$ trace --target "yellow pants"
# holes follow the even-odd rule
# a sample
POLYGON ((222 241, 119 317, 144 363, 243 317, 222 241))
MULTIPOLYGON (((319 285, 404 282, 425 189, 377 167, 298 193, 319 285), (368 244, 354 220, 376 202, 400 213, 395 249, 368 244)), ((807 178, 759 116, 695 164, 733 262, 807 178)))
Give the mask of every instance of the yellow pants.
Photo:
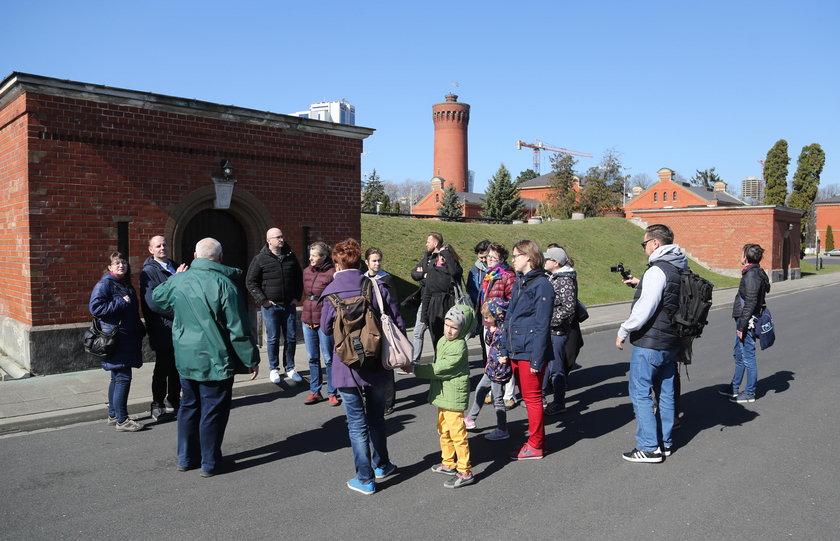
POLYGON ((440 443, 442 454, 442 465, 447 468, 454 468, 463 474, 469 474, 471 469, 469 445, 468 443, 463 411, 452 411, 439 408, 439 412, 437 424, 437 429, 440 436, 440 443))

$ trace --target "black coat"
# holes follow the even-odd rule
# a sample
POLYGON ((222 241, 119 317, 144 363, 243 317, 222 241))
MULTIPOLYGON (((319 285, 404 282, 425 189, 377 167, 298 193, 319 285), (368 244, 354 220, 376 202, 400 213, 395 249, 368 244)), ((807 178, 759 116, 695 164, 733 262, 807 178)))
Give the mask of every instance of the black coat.
POLYGON ((743 269, 737 295, 733 304, 732 317, 738 320, 738 331, 747 332, 751 316, 759 316, 765 303, 765 296, 770 290, 770 280, 758 264, 751 264, 743 269))
POLYGON ((303 286, 302 277, 302 271, 297 259, 288 244, 284 244, 279 256, 272 253, 266 244, 253 259, 248 269, 246 280, 246 287, 257 304, 261 306, 268 300, 281 304, 289 305, 301 299, 303 286))
MULTIPOLYGON (((151 256, 145 260, 140 276, 141 307, 144 317, 149 338, 150 347, 156 351, 172 349, 172 323, 174 316, 173 310, 163 309, 156 304, 152 297, 152 293, 155 288, 166 281, 172 274, 165 269, 151 256)), ((173 269, 177 267, 172 260, 168 260, 173 269)))

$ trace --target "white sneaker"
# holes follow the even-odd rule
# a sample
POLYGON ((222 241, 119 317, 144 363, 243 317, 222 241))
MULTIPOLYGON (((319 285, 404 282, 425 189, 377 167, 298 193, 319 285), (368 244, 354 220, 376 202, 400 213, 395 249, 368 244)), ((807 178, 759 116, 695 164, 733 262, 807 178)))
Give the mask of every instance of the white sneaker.
POLYGON ((281 375, 279 370, 275 369, 270 371, 269 376, 270 381, 275 384, 280 383, 281 379, 281 375))
POLYGON ((286 374, 288 378, 292 379, 294 381, 299 383, 303 381, 303 378, 297 373, 295 369, 289 369, 291 370, 287 370, 286 374))

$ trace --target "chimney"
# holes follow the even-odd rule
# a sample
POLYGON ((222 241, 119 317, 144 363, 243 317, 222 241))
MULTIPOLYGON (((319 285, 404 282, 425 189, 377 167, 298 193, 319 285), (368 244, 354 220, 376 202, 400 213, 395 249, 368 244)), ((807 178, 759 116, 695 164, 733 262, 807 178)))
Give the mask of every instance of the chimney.
POLYGON ((722 181, 718 181, 714 183, 714 191, 717 192, 726 192, 727 184, 722 181))
POLYGON ((674 174, 673 170, 667 168, 663 168, 658 171, 659 182, 673 182, 673 174, 674 174))
POLYGON ((631 191, 631 192, 633 196, 634 197, 638 196, 643 190, 641 186, 634 186, 631 191))

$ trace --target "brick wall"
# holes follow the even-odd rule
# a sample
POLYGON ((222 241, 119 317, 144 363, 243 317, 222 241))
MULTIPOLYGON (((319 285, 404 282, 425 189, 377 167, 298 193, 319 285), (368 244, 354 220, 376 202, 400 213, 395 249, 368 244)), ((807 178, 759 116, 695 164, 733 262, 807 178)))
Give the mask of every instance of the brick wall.
POLYGON ((675 241, 701 263, 715 270, 735 275, 740 269, 741 248, 747 243, 758 243, 766 250, 761 266, 769 271, 782 271, 784 240, 788 236, 790 253, 789 269, 799 269, 799 213, 775 207, 748 207, 729 207, 643 211, 636 211, 635 215, 649 225, 656 223, 666 224, 674 231, 675 241), (793 229, 788 228, 793 223, 793 229))
POLYGON ((820 239, 820 247, 822 251, 826 251, 826 233, 828 225, 831 225, 834 241, 834 248, 840 247, 840 203, 835 204, 818 204, 816 207, 816 229, 820 239))
POLYGON ((217 171, 220 157, 233 162, 237 180, 233 199, 248 193, 265 206, 274 224, 284 229, 289 243, 300 253, 303 243, 301 225, 310 225, 310 238, 332 243, 349 236, 359 237, 360 159, 362 140, 321 132, 284 129, 269 122, 244 121, 234 115, 184 113, 172 107, 152 108, 83 99, 30 91, 2 110, 0 138, 4 223, 0 245, 0 310, 20 321, 36 326, 89 320, 88 305, 89 292, 106 267, 105 253, 117 248, 116 221, 129 221, 130 261, 136 276, 145 257, 148 238, 162 232, 175 207, 194 191, 212 184, 209 176, 217 171), (26 280, 25 254, 29 248, 31 263, 31 286, 26 280), (13 227, 8 225, 7 210, 22 217, 13 227))
POLYGON ((29 243, 29 221, 27 179, 27 126, 24 96, 20 95, 8 105, 0 110, 0 316, 10 317, 29 324, 32 318, 30 276, 30 270, 28 253, 29 243))

